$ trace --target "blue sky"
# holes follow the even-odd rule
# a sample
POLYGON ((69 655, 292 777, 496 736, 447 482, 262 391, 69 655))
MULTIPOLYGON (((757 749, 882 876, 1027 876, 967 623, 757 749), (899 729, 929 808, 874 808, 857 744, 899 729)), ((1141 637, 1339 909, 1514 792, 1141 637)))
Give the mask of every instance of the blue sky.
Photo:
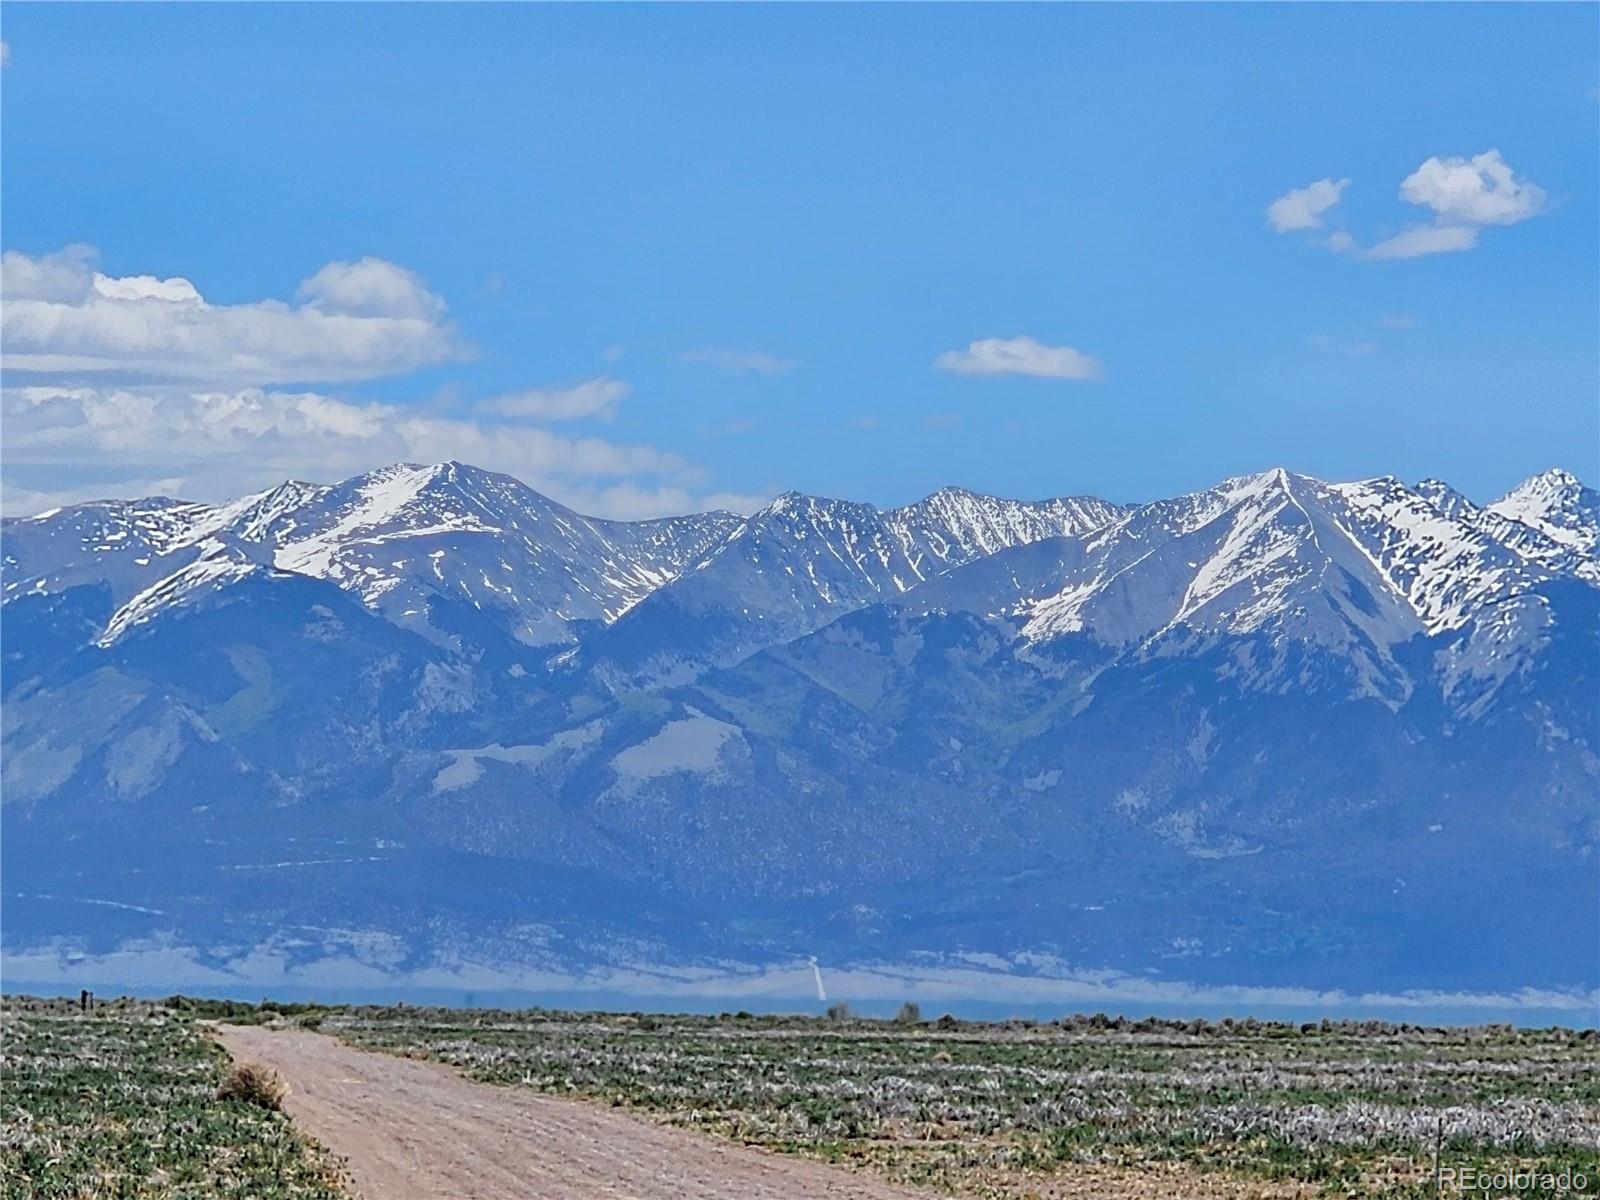
POLYGON ((948 482, 1019 497, 1086 492, 1126 501, 1173 494, 1274 464, 1330 478, 1442 476, 1483 500, 1556 463, 1600 479, 1599 33, 1593 5, 1263 6, 8 6, 3 13, 3 245, 6 255, 4 488, 8 513, 87 495, 177 491, 209 499, 286 476, 329 479, 400 457, 464 459, 513 473, 582 509, 631 517, 715 503, 748 506, 787 488, 901 504, 948 482))

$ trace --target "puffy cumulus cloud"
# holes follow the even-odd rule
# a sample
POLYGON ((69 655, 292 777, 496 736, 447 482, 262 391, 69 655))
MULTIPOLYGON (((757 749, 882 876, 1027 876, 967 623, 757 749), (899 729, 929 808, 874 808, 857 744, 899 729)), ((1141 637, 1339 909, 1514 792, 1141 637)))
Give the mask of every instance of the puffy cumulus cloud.
POLYGON ((328 264, 300 285, 297 306, 270 299, 235 305, 212 305, 188 279, 139 276, 110 277, 95 270, 93 248, 76 244, 54 254, 36 257, 8 251, 0 262, 0 332, 5 370, 42 379, 171 380, 230 386, 351 380, 405 372, 462 356, 465 351, 444 319, 444 304, 413 272, 378 259, 328 264))
POLYGON ((1444 224, 1463 226, 1510 225, 1526 220, 1542 212, 1547 194, 1530 180, 1518 180, 1498 151, 1493 149, 1469 158, 1429 158, 1401 183, 1400 196, 1408 202, 1430 208, 1444 224))
POLYGON ((272 486, 287 477, 333 480, 397 461, 433 462, 455 459, 514 475, 564 503, 597 515, 633 518, 756 504, 753 497, 701 494, 702 473, 679 456, 648 445, 568 437, 531 425, 431 414, 382 403, 356 402, 318 393, 247 389, 204 391, 175 387, 117 387, 29 385, 3 389, 0 402, 6 433, 4 504, 7 515, 19 515, 71 499, 163 493, 213 501, 272 486))
POLYGON ((374 257, 367 257, 355 262, 331 262, 300 284, 296 294, 306 305, 321 312, 379 318, 383 317, 435 321, 443 317, 445 306, 440 297, 428 290, 418 275, 407 269, 374 257))
POLYGON ((0 254, 0 297, 7 301, 34 300, 76 303, 85 299, 93 287, 95 274, 93 266, 97 251, 90 245, 75 242, 56 252, 34 257, 10 250, 0 254))
POLYGON ((629 392, 629 384, 606 376, 600 376, 569 387, 531 388, 497 397, 487 402, 485 407, 490 411, 509 416, 559 421, 593 417, 609 421, 615 416, 619 403, 629 392))
POLYGON ((1009 339, 991 338, 971 342, 965 350, 944 352, 933 363, 939 369, 963 374, 984 376, 1015 375, 1068 380, 1091 380, 1100 378, 1103 373, 1101 365, 1095 358, 1069 346, 1049 346, 1025 335, 1009 339))
POLYGON ((795 361, 759 351, 745 351, 721 347, 704 347, 683 352, 679 358, 685 362, 708 365, 733 374, 761 374, 770 375, 782 373, 792 369, 797 365, 795 361))
POLYGON ((1358 257, 1371 261, 1410 259, 1469 250, 1478 246, 1483 228, 1517 224, 1543 212, 1547 197, 1543 189, 1527 179, 1519 179, 1496 149, 1467 158, 1432 156, 1402 181, 1399 194, 1407 202, 1433 211, 1433 221, 1410 227, 1367 248, 1354 248, 1358 257))
POLYGON ((1324 215, 1339 203, 1343 192, 1349 185, 1350 179, 1323 178, 1302 188, 1290 190, 1267 205, 1266 217, 1273 229, 1280 233, 1318 229, 1324 224, 1324 215))

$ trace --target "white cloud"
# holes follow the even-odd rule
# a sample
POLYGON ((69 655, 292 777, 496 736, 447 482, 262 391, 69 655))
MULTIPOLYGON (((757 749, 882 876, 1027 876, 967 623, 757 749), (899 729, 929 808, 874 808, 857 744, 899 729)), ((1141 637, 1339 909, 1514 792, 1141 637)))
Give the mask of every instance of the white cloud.
POLYGON ((0 38, 0 68, 6 67, 10 65, 11 57, 11 52, 9 42, 0 38))
POLYGON ((951 351, 941 354, 933 363, 938 369, 965 374, 990 376, 1014 374, 1043 378, 1082 380, 1098 379, 1102 373, 1101 364, 1094 358, 1071 347, 1045 345, 1026 335, 1009 339, 991 338, 971 342, 965 351, 951 351))
POLYGON ((54 253, 33 257, 9 250, 0 255, 0 298, 7 300, 39 300, 69 303, 82 300, 92 288, 94 280, 93 262, 97 254, 93 246, 75 242, 54 253))
POLYGON ((32 515, 63 507, 105 499, 110 495, 147 497, 180 495, 188 482, 182 477, 156 478, 138 478, 119 476, 111 485, 100 482, 79 484, 62 488, 32 488, 17 486, 8 481, 0 480, 0 512, 8 517, 32 515))
MULTIPOLYGON (((1488 226, 1517 224, 1544 212, 1547 195, 1536 183, 1518 177, 1497 151, 1492 149, 1469 158, 1431 156, 1400 183, 1399 196, 1408 203, 1432 210, 1431 221, 1415 224, 1366 248, 1343 229, 1330 233, 1321 243, 1331 251, 1368 261, 1399 260, 1472 250, 1479 244, 1481 231, 1488 226)), ((1278 232, 1304 231, 1321 227, 1321 215, 1338 202, 1347 181, 1324 180, 1290 192, 1267 207, 1268 220, 1278 232)))
POLYGON ((1414 328, 1418 323, 1418 319, 1415 314, 1402 312, 1383 314, 1380 318, 1380 323, 1384 328, 1396 330, 1404 330, 1414 328))
POLYGON ((778 374, 794 368, 797 364, 793 360, 785 359, 761 351, 744 351, 719 347, 709 347, 685 351, 680 355, 681 361, 709 365, 733 374, 778 374))
POLYGON ((636 517, 695 511, 713 502, 726 507, 750 499, 724 496, 695 498, 702 473, 679 456, 651 446, 563 436, 529 425, 420 414, 395 405, 345 400, 313 392, 294 393, 253 389, 201 391, 175 387, 127 388, 24 386, 0 390, 6 440, 4 505, 9 516, 35 510, 46 496, 134 496, 159 491, 215 501, 269 486, 291 476, 329 481, 398 461, 432 462, 455 459, 514 475, 566 504, 597 515, 636 517))
POLYGON ((1408 202, 1433 209, 1442 224, 1456 226, 1513 225, 1541 213, 1547 196, 1541 187, 1525 179, 1518 181, 1497 150, 1492 149, 1471 158, 1429 158, 1401 183, 1400 196, 1408 202))
POLYGON ((1267 221, 1277 232, 1282 233, 1320 228, 1324 222, 1324 214, 1339 204, 1343 190, 1351 183, 1349 179, 1324 178, 1302 188, 1291 190, 1270 203, 1266 210, 1267 221))
POLYGON ((1475 227, 1424 225, 1414 226, 1357 253, 1361 259, 1372 261, 1412 259, 1436 254, 1459 252, 1475 248, 1479 239, 1479 232, 1475 227))
POLYGON ((1432 223, 1415 225, 1356 254, 1359 258, 1375 261, 1408 259, 1469 250, 1478 246, 1483 227, 1518 224, 1542 213, 1547 198, 1543 188, 1525 179, 1519 180, 1497 150, 1490 150, 1469 158, 1431 156, 1401 183, 1399 194, 1406 202, 1430 209, 1435 214, 1432 223))
POLYGON ((600 376, 566 388, 534 388, 504 395, 487 402, 485 409, 504 415, 559 421, 593 417, 609 421, 615 416, 619 402, 629 393, 629 384, 604 376, 600 376))
POLYGON ((7 251, 0 260, 0 322, 6 371, 53 379, 176 380, 232 387, 275 383, 350 380, 400 373, 462 356, 463 350, 443 318, 444 305, 413 272, 378 259, 328 264, 300 285, 298 307, 274 300, 234 305, 210 305, 188 279, 145 276, 110 277, 93 270, 94 250, 77 244, 55 254, 35 257, 7 251))
POLYGON ((407 269, 377 258, 367 257, 355 262, 331 262, 299 285, 296 295, 310 307, 322 312, 368 317, 384 317, 436 321, 443 316, 445 305, 440 297, 428 290, 418 275, 407 269))
POLYGON ((563 502, 596 515, 643 517, 719 507, 756 508, 763 498, 731 494, 702 495, 703 472, 678 455, 653 446, 555 434, 541 422, 613 417, 629 385, 604 374, 566 387, 532 388, 466 407, 445 387, 428 407, 351 399, 280 385, 370 378, 464 357, 443 301, 415 272, 375 257, 327 264, 300 283, 293 304, 271 299, 237 305, 212 305, 189 278, 101 273, 91 246, 73 245, 49 255, 0 255, 0 312, 6 385, 0 393, 6 443, 0 505, 8 515, 99 496, 179 495, 215 501, 277 484, 288 476, 332 481, 395 462, 461 460, 514 475, 563 502))

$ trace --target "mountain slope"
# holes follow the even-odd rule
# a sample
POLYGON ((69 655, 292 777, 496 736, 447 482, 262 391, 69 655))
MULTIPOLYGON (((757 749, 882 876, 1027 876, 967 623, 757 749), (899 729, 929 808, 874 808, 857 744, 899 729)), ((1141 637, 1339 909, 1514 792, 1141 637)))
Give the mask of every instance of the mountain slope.
POLYGON ((1004 549, 1103 526, 1122 510, 1096 498, 1076 497, 1029 503, 996 499, 951 487, 904 508, 880 510, 869 505, 787 493, 745 521, 693 569, 649 597, 597 641, 586 666, 613 687, 687 680, 710 666, 733 663, 759 649, 803 635, 862 605, 908 592, 945 571, 1004 549))
POLYGON ((1272 470, 1130 509, 1086 500, 1019 504, 948 490, 902 510, 787 495, 757 514, 624 524, 581 518, 503 477, 447 464, 390 468, 330 487, 295 483, 227 506, 158 501, 95 505, 5 525, 3 772, 6 948, 69 959, 179 945, 221 978, 267 968, 423 979, 454 971, 575 973, 649 964, 687 974, 784 961, 944 963, 996 955, 1022 972, 1047 962, 1172 981, 1372 990, 1600 987, 1600 962, 1571 952, 1600 938, 1591 885, 1600 842, 1600 584, 1583 536, 1588 491, 1551 473, 1482 508, 1440 483, 1336 483, 1272 470))

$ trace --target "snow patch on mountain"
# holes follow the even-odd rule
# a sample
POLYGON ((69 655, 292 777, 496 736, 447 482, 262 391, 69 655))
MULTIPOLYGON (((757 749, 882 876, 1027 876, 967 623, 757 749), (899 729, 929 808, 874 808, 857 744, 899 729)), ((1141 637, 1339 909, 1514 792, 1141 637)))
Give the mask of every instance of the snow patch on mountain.
POLYGON ((706 773, 716 771, 726 743, 741 737, 740 729, 691 708, 687 717, 669 722, 650 737, 627 748, 613 757, 611 765, 623 780, 637 783, 677 772, 706 773))
POLYGON ((476 782, 483 774, 482 762, 489 761, 505 763, 532 769, 540 766, 559 754, 575 752, 595 744, 603 731, 599 723, 593 722, 573 729, 560 732, 541 744, 503 746, 498 743, 472 749, 444 751, 452 760, 433 777, 432 790, 435 794, 461 790, 476 782))
POLYGON ((132 630, 172 610, 194 605, 246 579, 274 574, 270 566, 264 565, 259 551, 233 538, 212 537, 198 544, 195 557, 134 595, 113 614, 96 644, 102 647, 110 646, 132 630))

